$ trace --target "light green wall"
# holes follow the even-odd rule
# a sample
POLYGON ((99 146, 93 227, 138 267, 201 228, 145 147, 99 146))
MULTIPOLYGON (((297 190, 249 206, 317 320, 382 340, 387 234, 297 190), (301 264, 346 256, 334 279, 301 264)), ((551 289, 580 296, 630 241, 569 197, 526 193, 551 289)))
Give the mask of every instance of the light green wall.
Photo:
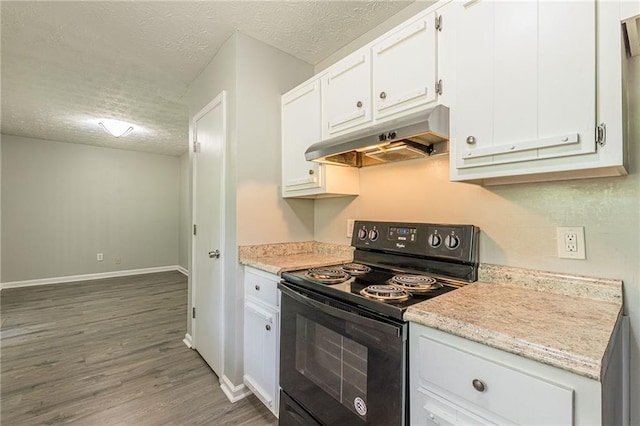
POLYGON ((2 135, 2 282, 8 282, 145 268, 176 265, 178 257, 179 158, 175 157, 104 148, 86 145, 2 135), (104 262, 95 261, 97 252, 104 253, 104 262), (121 263, 116 265, 116 257, 121 257, 121 263))

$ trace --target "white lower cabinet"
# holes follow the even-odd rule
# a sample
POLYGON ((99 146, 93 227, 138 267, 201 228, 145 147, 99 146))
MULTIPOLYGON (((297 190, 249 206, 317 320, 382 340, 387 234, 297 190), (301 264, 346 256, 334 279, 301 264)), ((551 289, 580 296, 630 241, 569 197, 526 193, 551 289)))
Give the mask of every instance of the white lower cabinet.
POLYGON ((278 277, 249 267, 245 267, 244 286, 245 290, 244 317, 244 383, 277 417, 279 405, 279 334, 280 324, 279 291, 277 287, 278 277))
MULTIPOLYGON (((410 323, 410 407, 411 425, 584 425, 617 424, 622 413, 615 413, 616 407, 604 396, 606 386, 598 381, 474 342, 414 323, 410 323)), ((612 376, 605 381, 615 382, 612 376)))

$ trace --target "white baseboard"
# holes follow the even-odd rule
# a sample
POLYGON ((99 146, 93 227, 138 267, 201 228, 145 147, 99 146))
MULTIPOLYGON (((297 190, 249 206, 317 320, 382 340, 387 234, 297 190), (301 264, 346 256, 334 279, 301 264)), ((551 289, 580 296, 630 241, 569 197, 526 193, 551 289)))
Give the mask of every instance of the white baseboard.
POLYGON ((183 341, 187 347, 191 349, 193 345, 192 344, 192 338, 190 334, 188 333, 186 333, 184 338, 183 341))
POLYGON ((139 269, 116 271, 101 273, 67 276, 30 280, 6 282, 0 284, 0 289, 35 286, 43 285, 64 283, 93 280, 118 277, 129 276, 161 272, 176 271, 183 272, 178 269, 182 267, 175 265, 170 266, 156 267, 139 269))
POLYGON ((222 390, 229 400, 230 402, 234 403, 253 393, 249 390, 244 384, 237 385, 239 386, 234 386, 232 382, 227 378, 224 374, 220 380, 222 390))
POLYGON ((189 271, 185 268, 179 265, 177 267, 176 265, 176 270, 184 275, 188 277, 189 275, 189 271))

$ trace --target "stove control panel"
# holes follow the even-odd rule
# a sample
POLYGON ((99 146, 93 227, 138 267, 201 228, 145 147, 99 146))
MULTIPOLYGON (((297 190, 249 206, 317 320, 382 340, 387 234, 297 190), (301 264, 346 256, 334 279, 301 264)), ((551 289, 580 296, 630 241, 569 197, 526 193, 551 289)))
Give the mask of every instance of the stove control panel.
POLYGON ((417 228, 413 227, 399 227, 390 226, 388 229, 388 240, 393 241, 403 242, 407 242, 412 243, 417 241, 417 228))
POLYGON ((356 231, 353 235, 352 244, 355 248, 388 252, 393 252, 405 255, 419 256, 468 263, 478 263, 478 240, 479 228, 473 225, 381 222, 365 221, 356 221, 354 227, 356 231))

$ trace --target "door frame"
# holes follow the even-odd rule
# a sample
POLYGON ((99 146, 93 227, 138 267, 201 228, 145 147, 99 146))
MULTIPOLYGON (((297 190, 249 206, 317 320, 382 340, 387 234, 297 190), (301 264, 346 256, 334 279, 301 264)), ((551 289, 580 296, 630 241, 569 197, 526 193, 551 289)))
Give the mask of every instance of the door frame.
MULTIPOLYGON (((190 149, 191 165, 192 195, 191 205, 192 209, 191 216, 191 269, 190 273, 191 283, 191 308, 194 308, 197 297, 196 280, 196 242, 193 232, 193 225, 196 225, 197 205, 197 163, 194 145, 197 140, 197 121, 220 104, 222 108, 222 147, 221 151, 222 161, 222 166, 219 172, 220 182, 220 197, 219 201, 220 217, 220 226, 219 230, 221 255, 219 259, 220 265, 220 282, 218 298, 220 302, 220 312, 218 313, 221 339, 219 351, 220 362, 219 381, 224 377, 224 357, 225 327, 224 315, 225 279, 226 274, 225 261, 225 247, 226 237, 225 233, 226 189, 226 175, 227 161, 226 157, 227 133, 227 112, 226 91, 223 90, 198 112, 191 118, 192 128, 190 149)), ((192 349, 197 349, 197 338, 196 326, 197 317, 193 318, 192 312, 188 312, 188 316, 191 322, 192 349)))

